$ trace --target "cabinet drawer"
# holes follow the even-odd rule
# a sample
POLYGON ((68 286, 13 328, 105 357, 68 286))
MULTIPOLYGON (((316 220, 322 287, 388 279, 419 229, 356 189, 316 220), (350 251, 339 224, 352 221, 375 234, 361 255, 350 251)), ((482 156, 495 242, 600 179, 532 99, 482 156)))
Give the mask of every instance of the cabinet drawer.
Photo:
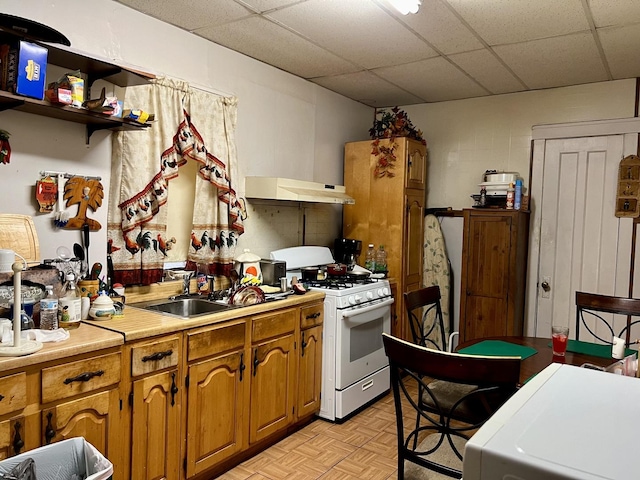
POLYGON ((26 406, 26 374, 25 372, 0 378, 0 416, 9 413, 22 409, 26 406))
POLYGON ((121 377, 121 353, 112 354, 89 358, 57 366, 42 369, 42 402, 46 403, 89 392, 118 383, 121 377))
POLYGON ((242 320, 223 324, 193 331, 187 333, 187 352, 188 361, 196 360, 201 358, 228 351, 244 348, 246 333, 246 321, 242 320))
POLYGON ((301 308, 300 320, 301 324, 301 328, 305 328, 321 324, 323 323, 323 303, 319 303, 317 304, 301 308))
POLYGON ((135 346, 131 348, 131 375, 134 377, 176 366, 178 364, 179 350, 179 336, 173 337, 135 346))
POLYGON ((277 312, 254 317, 252 320, 252 342, 256 342, 260 341, 294 331, 296 323, 298 319, 297 315, 298 309, 282 310, 277 312))

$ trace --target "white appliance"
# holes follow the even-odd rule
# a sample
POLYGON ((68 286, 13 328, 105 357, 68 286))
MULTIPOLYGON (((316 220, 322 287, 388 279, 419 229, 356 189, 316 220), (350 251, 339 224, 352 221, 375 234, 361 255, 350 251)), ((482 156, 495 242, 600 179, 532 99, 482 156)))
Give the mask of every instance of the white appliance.
POLYGON ((638 478, 637 439, 640 428, 640 379, 567 365, 552 364, 527 383, 495 413, 466 444, 464 456, 463 475, 464 480, 561 480, 593 480, 638 478))
MULTIPOLYGON (((347 275, 343 277, 330 277, 310 283, 310 288, 325 293, 324 308, 322 389, 320 417, 332 421, 340 421, 390 390, 390 378, 388 362, 382 342, 382 332, 390 333, 392 296, 389 283, 386 279, 361 278, 355 279, 347 275)), ((284 249, 269 253, 271 259, 286 261, 288 280, 295 276, 301 278, 300 268, 306 267, 325 266, 334 262, 331 252, 327 247, 304 246, 284 249)))

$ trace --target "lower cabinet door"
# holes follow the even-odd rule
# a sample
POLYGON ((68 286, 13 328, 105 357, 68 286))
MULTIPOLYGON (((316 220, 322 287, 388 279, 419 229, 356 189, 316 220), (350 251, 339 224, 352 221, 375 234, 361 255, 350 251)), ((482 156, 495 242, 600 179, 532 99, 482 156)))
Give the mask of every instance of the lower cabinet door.
POLYGON ((294 353, 295 343, 293 334, 289 334, 257 345, 252 346, 251 400, 250 423, 250 443, 257 442, 286 427, 293 422, 294 414, 294 390, 296 378, 296 358, 294 353))
POLYGON ((297 417, 302 418, 315 413, 320 410, 320 397, 322 365, 322 334, 323 328, 321 324, 320 326, 305 329, 301 331, 301 339, 299 351, 299 363, 298 386, 297 390, 298 400, 297 417))
POLYGON ((133 382, 132 448, 131 453, 131 478, 138 480, 178 480, 180 473, 180 446, 179 442, 180 428, 180 393, 178 387, 177 369, 144 378, 133 382))
POLYGON ((0 460, 2 460, 21 453, 26 450, 25 431, 25 419, 23 416, 19 416, 6 421, 0 422, 0 460))
POLYGON ((250 370, 244 349, 232 353, 198 363, 189 366, 189 380, 187 408, 187 478, 202 472, 247 447, 247 426, 250 370))
POLYGON ((43 427, 42 432, 44 438, 43 444, 48 444, 74 437, 83 437, 103 454, 108 459, 114 464, 114 472, 123 466, 121 462, 123 443, 118 433, 120 427, 119 416, 120 412, 118 391, 114 389, 59 404, 54 407, 43 409, 42 414, 43 427))

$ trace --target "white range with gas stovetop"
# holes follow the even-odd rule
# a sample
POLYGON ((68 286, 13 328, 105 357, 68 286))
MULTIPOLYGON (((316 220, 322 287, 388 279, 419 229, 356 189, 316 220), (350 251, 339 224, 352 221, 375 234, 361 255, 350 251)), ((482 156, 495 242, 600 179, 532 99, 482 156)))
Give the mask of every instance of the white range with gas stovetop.
MULTIPOLYGON (((307 284, 309 288, 325 293, 324 308, 322 386, 320 417, 332 421, 341 421, 390 390, 390 379, 388 362, 382 342, 382 332, 390 333, 392 296, 388 280, 346 274, 342 276, 330 277, 307 284)), ((329 248, 316 246, 301 246, 272 251, 269 258, 286 262, 289 282, 294 275, 301 279, 301 269, 308 267, 324 267, 335 262, 329 248)))

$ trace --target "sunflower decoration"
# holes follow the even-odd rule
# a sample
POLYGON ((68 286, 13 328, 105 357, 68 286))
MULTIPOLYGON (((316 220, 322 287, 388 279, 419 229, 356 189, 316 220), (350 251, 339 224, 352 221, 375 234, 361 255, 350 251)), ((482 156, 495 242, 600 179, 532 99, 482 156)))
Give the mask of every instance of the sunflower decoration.
POLYGON ((407 114, 396 106, 389 111, 385 110, 376 111, 376 113, 372 127, 369 131, 370 136, 373 140, 372 145, 372 155, 377 156, 377 161, 374 174, 377 178, 395 176, 394 170, 397 159, 395 152, 397 147, 395 140, 396 137, 407 137, 416 140, 421 141, 423 145, 427 145, 421 130, 415 128, 407 114), (390 141, 381 143, 380 139, 387 139, 390 141))

